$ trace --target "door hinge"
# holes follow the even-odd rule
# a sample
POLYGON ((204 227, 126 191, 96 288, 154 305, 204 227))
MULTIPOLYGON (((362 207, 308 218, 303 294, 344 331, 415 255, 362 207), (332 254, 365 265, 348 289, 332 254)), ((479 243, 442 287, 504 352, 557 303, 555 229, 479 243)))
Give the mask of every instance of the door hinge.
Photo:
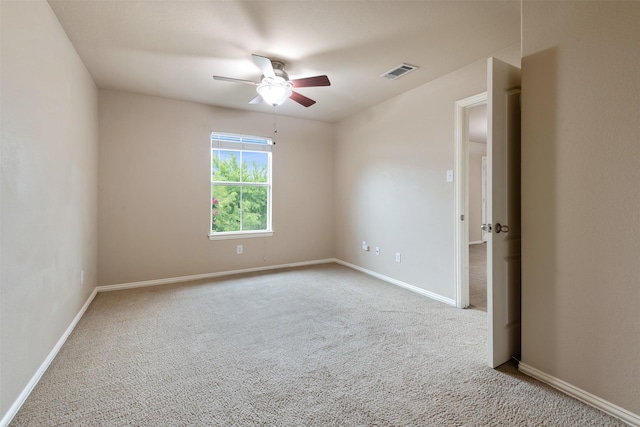
POLYGON ((460 217, 461 221, 464 221, 464 216, 463 213, 460 217))

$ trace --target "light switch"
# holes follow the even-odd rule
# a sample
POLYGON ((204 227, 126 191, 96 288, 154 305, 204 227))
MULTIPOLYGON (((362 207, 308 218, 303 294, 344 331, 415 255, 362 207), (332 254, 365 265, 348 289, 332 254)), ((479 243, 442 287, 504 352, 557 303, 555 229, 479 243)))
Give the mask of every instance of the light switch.
POLYGON ((453 182, 454 180, 454 171, 452 170, 447 170, 446 173, 446 182, 453 182))

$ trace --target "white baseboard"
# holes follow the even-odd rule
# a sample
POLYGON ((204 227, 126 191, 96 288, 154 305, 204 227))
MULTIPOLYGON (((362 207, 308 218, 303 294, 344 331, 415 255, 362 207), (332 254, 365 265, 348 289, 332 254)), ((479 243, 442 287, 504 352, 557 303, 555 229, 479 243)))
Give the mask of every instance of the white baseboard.
POLYGON ((440 295, 415 286, 389 277, 341 260, 337 259, 334 262, 359 271, 382 280, 388 283, 401 287, 446 304, 456 306, 455 300, 444 297, 440 295))
POLYGON ((474 245, 486 243, 485 241, 472 241, 474 242, 469 242, 469 245, 474 245))
POLYGON ((640 415, 635 414, 592 394, 537 369, 522 362, 520 362, 518 367, 519 371, 553 387, 564 393, 581 401, 612 416, 617 418, 633 426, 640 426, 640 415))
POLYGON ((359 271, 380 279, 384 281, 404 288, 444 303, 455 306, 455 300, 444 297, 440 295, 389 277, 334 258, 325 259, 310 261, 252 268, 194 275, 127 283, 99 286, 97 288, 97 292, 103 292, 134 288, 168 284, 226 276, 239 274, 256 272, 287 268, 298 267, 330 263, 334 262, 359 271))
POLYGON ((97 294, 97 289, 94 290, 58 341, 33 376, 21 393, 0 421, 0 427, 6 427, 17 413, 28 397, 60 350, 82 317, 97 294))
POLYGON ((265 271, 277 269, 297 267, 337 262, 332 258, 326 259, 268 266, 219 272, 160 279, 110 285, 98 286, 96 291, 101 292, 160 285, 184 282, 239 274, 265 271))

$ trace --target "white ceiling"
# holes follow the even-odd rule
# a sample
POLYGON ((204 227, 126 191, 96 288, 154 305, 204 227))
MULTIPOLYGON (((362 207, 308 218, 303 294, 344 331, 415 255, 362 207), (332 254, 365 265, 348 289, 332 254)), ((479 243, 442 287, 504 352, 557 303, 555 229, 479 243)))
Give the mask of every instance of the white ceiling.
POLYGON ((260 73, 250 57, 252 53, 283 60, 290 79, 325 74, 332 82, 330 87, 300 88, 298 92, 318 102, 308 109, 288 99, 278 110, 278 114, 330 122, 337 121, 520 42, 520 1, 473 1, 389 0, 261 1, 48 0, 52 8, 98 86, 107 89, 115 89, 253 111, 272 112, 271 106, 247 104, 256 95, 254 86, 213 80, 213 74, 248 80, 259 80, 260 73), (378 78, 381 74, 404 62, 419 66, 417 70, 395 81, 378 78))

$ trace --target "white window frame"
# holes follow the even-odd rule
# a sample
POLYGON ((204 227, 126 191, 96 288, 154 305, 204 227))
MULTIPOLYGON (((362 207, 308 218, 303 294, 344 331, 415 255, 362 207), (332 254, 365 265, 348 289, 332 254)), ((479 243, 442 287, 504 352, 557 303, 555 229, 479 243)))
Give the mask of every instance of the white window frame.
MULTIPOLYGON (((271 138, 247 135, 217 132, 211 132, 210 161, 210 178, 213 174, 213 150, 229 150, 245 152, 269 152, 267 170, 268 177, 266 183, 251 183, 223 181, 215 181, 211 177, 211 186, 216 185, 265 187, 267 190, 267 230, 232 231, 228 232, 215 232, 211 231, 211 223, 213 219, 213 209, 210 209, 209 220, 209 240, 216 240, 248 238, 273 236, 272 221, 272 147, 273 143, 271 138)), ((211 189, 210 187, 209 198, 209 202, 211 202, 211 189)))

